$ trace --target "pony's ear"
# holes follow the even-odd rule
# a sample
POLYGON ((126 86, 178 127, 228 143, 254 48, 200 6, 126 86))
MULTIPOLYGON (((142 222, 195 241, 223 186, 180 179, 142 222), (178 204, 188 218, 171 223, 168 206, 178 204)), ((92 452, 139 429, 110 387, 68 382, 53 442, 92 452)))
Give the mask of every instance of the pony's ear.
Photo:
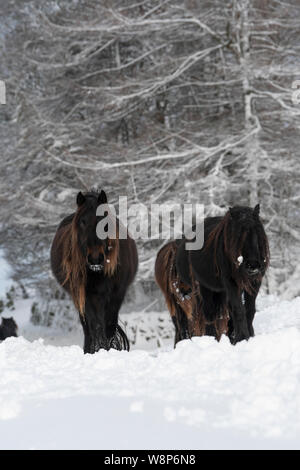
POLYGON ((98 197, 98 204, 107 204, 107 198, 106 194, 102 189, 98 197))
POLYGON ((253 210, 253 213, 255 217, 258 217, 260 212, 260 206, 258 203, 253 210))
POLYGON ((82 192, 80 192, 77 194, 77 198, 76 201, 78 206, 80 206, 84 203, 86 199, 84 195, 83 196, 82 192))

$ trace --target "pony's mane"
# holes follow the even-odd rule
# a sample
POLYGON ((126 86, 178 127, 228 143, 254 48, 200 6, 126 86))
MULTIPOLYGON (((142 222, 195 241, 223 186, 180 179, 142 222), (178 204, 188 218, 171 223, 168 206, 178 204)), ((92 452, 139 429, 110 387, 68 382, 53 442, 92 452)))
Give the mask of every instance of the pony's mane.
MULTIPOLYGON (((63 286, 67 284, 74 303, 81 315, 84 315, 87 273, 86 263, 86 257, 83 255, 79 245, 78 236, 78 222, 84 209, 82 205, 77 209, 71 222, 62 228, 59 241, 62 245, 62 254, 63 286)), ((116 233, 116 239, 109 238, 108 241, 109 250, 105 260, 110 262, 105 262, 103 272, 105 276, 112 277, 117 268, 119 257, 119 235, 118 224, 116 224, 117 228, 116 233)), ((97 197, 98 193, 92 191, 84 195, 97 197)), ((113 217, 110 213, 108 217, 113 217)))
MULTIPOLYGON (((220 261, 218 258, 218 248, 224 251, 225 255, 230 262, 233 276, 240 288, 244 289, 250 293, 253 289, 248 277, 243 277, 238 271, 239 265, 237 261, 242 252, 247 235, 246 229, 240 224, 239 229, 232 231, 232 217, 229 210, 222 219, 210 233, 205 243, 205 249, 207 249, 211 246, 213 246, 214 254, 214 262, 218 277, 220 274, 220 261)), ((265 261, 265 270, 268 267, 270 259, 269 247, 268 240, 261 221, 258 218, 254 226, 258 236, 259 250, 265 261)))

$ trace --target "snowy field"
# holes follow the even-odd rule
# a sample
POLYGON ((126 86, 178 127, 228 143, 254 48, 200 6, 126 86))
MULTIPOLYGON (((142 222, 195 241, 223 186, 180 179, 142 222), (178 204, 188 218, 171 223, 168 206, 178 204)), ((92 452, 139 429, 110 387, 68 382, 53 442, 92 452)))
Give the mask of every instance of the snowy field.
MULTIPOLYGON (((0 344, 0 449, 267 449, 300 449, 300 296, 292 301, 284 301, 272 296, 258 298, 258 310, 255 320, 256 336, 233 347, 225 336, 218 344, 213 338, 205 337, 183 341, 173 350, 173 328, 167 312, 134 312, 120 317, 132 344, 131 352, 101 351, 93 355, 84 355, 82 349, 83 337, 80 325, 68 331, 62 329, 35 326, 29 321, 32 299, 16 300, 14 311, 3 311, 2 317, 14 317, 19 327, 19 338, 9 338, 0 344)), ((9 267, 1 261, 0 291, 2 296, 9 285, 9 267)))
MULTIPOLYGON (((90 448, 117 449, 180 449, 299 448, 300 424, 300 297, 288 302, 271 297, 260 298, 255 324, 256 337, 233 347, 225 336, 220 343, 209 337, 196 338, 179 343, 174 351, 171 340, 162 347, 145 350, 137 344, 131 352, 101 351, 94 355, 83 355, 81 347, 82 338, 79 329, 77 334, 56 335, 48 329, 34 327, 28 323, 30 300, 19 301, 13 314, 20 326, 20 333, 26 337, 10 338, 0 344, 0 449, 86 449, 90 448), (33 339, 43 335, 45 339, 33 339)), ((145 314, 154 323, 161 315, 154 312, 145 314)))

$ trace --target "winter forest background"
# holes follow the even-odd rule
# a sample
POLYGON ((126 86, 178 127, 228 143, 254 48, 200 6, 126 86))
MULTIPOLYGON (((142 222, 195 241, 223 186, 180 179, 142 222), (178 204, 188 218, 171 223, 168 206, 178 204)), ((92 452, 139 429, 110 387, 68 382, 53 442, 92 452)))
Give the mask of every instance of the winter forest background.
MULTIPOLYGON (((1 170, 0 181, 0 235, 1 247, 24 294, 33 290, 39 300, 31 311, 36 322, 51 324, 50 316, 65 315, 61 305, 66 302, 51 275, 49 261, 49 249, 57 225, 62 218, 74 210, 76 193, 96 185, 106 190, 110 202, 115 203, 119 195, 128 195, 129 202, 154 203, 200 202, 205 205, 206 215, 221 215, 230 206, 240 204, 253 206, 259 201, 264 223, 271 242, 271 265, 264 284, 265 291, 290 298, 300 294, 299 254, 300 250, 300 168, 299 147, 300 105, 293 101, 293 83, 300 78, 300 0, 250 0, 120 1, 72 0, 9 0, 1 2, 1 47, 0 78, 6 82, 7 104, 0 107, 1 170)), ((155 286, 153 271, 155 253, 164 241, 139 242, 140 265, 136 282, 127 301, 150 303, 161 296, 155 286)))

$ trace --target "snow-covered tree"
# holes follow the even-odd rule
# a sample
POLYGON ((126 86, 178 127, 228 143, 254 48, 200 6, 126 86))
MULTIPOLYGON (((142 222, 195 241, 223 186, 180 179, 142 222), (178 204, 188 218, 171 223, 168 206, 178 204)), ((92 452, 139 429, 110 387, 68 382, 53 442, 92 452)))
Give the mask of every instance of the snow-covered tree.
MULTIPOLYGON (((14 0, 3 7, 1 78, 7 80, 8 104, 1 108, 1 140, 3 144, 1 159, 1 240, 20 280, 25 278, 50 293, 49 249, 56 225, 62 217, 73 209, 75 192, 96 185, 105 187, 111 202, 116 202, 119 195, 127 195, 129 200, 146 204, 165 202, 203 202, 207 214, 222 214, 229 205, 261 203, 262 213, 271 242, 272 262, 265 288, 291 297, 300 293, 297 260, 300 251, 299 220, 299 183, 300 163, 298 146, 300 107, 292 102, 292 83, 299 78, 299 31, 297 23, 300 7, 296 0, 284 2, 259 0, 201 1, 142 1, 50 0, 46 2, 14 0)), ((161 241, 139 242, 140 261, 139 282, 150 293, 153 285, 153 260, 161 241)))

